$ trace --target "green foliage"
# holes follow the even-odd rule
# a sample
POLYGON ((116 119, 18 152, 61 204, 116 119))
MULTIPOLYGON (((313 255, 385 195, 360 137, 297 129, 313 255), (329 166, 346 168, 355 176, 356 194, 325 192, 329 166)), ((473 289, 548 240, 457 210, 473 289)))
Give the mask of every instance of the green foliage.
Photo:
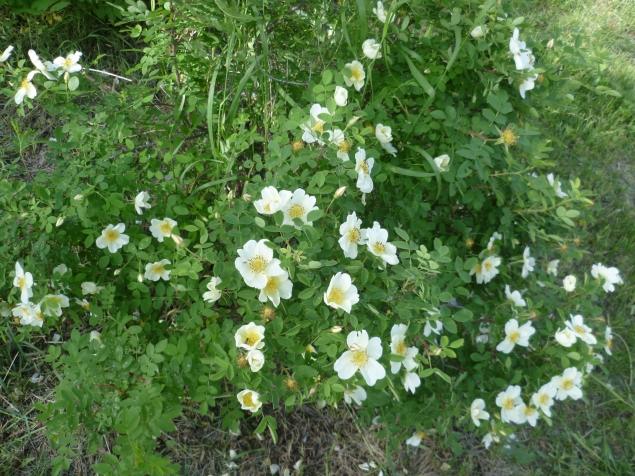
MULTIPOLYGON (((20 302, 20 291, 11 285, 15 260, 34 275, 34 304, 55 290, 73 298, 67 309, 43 303, 44 325, 17 327, 18 342, 59 329, 65 343, 50 345, 46 360, 63 374, 53 403, 37 406, 60 455, 53 463, 55 474, 68 467, 78 433, 87 437, 89 453, 95 453, 104 434, 117 432, 116 447, 92 468, 99 474, 173 474, 180 469, 159 454, 155 438, 174 429, 173 420, 185 409, 219 417, 223 429, 237 432, 246 416, 235 396, 243 388, 258 392, 263 405, 255 432, 278 436, 269 409, 322 401, 335 406, 359 384, 369 393, 359 413, 368 424, 377 413, 386 424, 382 432, 394 448, 415 431, 436 429, 456 456, 463 452, 455 430, 458 425, 473 428, 468 410, 474 398, 484 398, 495 425, 481 424, 480 433, 510 434, 513 426, 500 420, 494 399, 510 385, 521 385, 524 401, 566 368, 598 363, 589 351, 604 344, 560 346, 552 336, 572 314, 582 314, 602 341, 605 320, 598 302, 603 283, 584 274, 573 293, 565 293, 560 279, 544 270, 556 256, 565 274, 583 254, 575 239, 582 236, 592 203, 578 179, 550 183, 545 174, 553 164, 549 142, 540 136, 537 107, 568 105, 581 83, 567 79, 567 71, 589 56, 582 44, 553 60, 547 42, 533 42, 523 18, 508 17, 495 0, 438 2, 415 0, 385 6, 396 22, 380 23, 365 1, 307 5, 298 13, 282 5, 194 2, 147 6, 130 0, 120 11, 128 33, 146 43, 140 63, 125 74, 136 79, 109 93, 88 75, 55 82, 36 76, 37 98, 16 108, 22 116, 37 104, 58 120, 47 156, 56 168, 24 180, 23 131, 14 123, 18 155, 0 180, 1 236, 0 286, 11 308, 20 302), (247 242, 266 238, 293 284, 293 296, 274 310, 258 301, 260 291, 247 286, 233 262, 247 242), (347 348, 346 335, 363 330, 381 339, 386 377, 371 386, 359 375, 343 380, 332 366, 347 348), (398 264, 388 265, 362 245, 356 258, 345 257, 339 245, 339 226, 355 211, 366 229, 378 221, 397 250, 398 264), (253 203, 270 186, 291 191, 302 189, 315 198, 317 208, 304 220, 257 213, 253 203), (412 394, 404 389, 405 372, 391 373, 391 363, 405 360, 389 350, 394 324, 407 324, 406 342, 419 348, 415 373, 423 382, 412 394), (522 100, 517 89, 530 75, 515 69, 508 42, 516 26, 536 56, 537 86, 522 100), (249 321, 265 326, 264 367, 255 373, 244 363, 244 350, 236 345, 235 332, 249 321), (325 305, 330 279, 339 272, 350 274, 361 297, 350 313, 325 305), (495 350, 511 317, 534 325, 530 345, 506 354, 495 350), (129 243, 112 253, 97 246, 102 229, 123 222, 129 243), (338 107, 332 95, 354 72, 353 59, 364 63, 364 87, 348 87, 348 105, 338 107), (357 148, 364 148, 375 187, 365 195, 355 188, 357 148), (499 273, 489 284, 472 281, 485 259, 502 257, 499 273), (152 218, 177 220, 170 237, 156 241, 149 228, 152 218), (169 259, 170 280, 151 281, 143 270, 162 259, 169 259), (211 276, 220 278, 221 299, 212 304, 201 297, 211 276), (362 43, 370 37, 381 43, 382 57, 371 61, 361 54, 362 43), (505 284, 522 291, 527 307, 515 308, 503 292, 505 284), (520 277, 526 246, 538 264, 526 280, 520 277), (152 205, 140 216, 135 210, 136 195, 147 190, 152 205), (381 124, 392 128, 392 155, 380 141, 381 124), (325 106, 328 112, 309 113, 312 103, 325 106), (95 295, 86 296, 86 282, 96 283, 95 295), (486 27, 484 37, 470 35, 476 26, 486 27), (441 169, 437 161, 446 153, 451 161, 441 169), (63 262, 70 271, 60 274, 52 269, 63 262), (489 326, 485 342, 475 340, 489 326), (345 143, 329 140, 343 133, 345 143)), ((17 86, 28 71, 23 59, 13 60, 1 74, 17 86)), ((594 88, 597 93, 615 96, 617 91, 594 88)))

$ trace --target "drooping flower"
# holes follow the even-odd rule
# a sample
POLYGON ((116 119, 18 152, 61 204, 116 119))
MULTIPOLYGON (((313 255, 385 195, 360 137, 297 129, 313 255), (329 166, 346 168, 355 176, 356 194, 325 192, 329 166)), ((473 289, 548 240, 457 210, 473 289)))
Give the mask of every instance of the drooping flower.
POLYGON ((62 314, 62 309, 70 306, 68 297, 62 294, 48 294, 42 298, 42 300, 40 303, 40 308, 43 302, 54 303, 53 306, 45 306, 44 314, 47 316, 54 316, 52 315, 61 316, 62 314))
POLYGON ((363 387, 356 385, 354 389, 349 389, 347 387, 344 391, 344 399, 346 403, 350 405, 354 401, 358 405, 362 405, 362 402, 367 399, 367 393, 363 387))
POLYGON ((383 260, 384 266, 387 264, 395 265, 399 263, 399 259, 396 254, 397 248, 392 244, 388 242, 388 231, 382 228, 378 222, 374 222, 372 228, 367 229, 367 247, 372 254, 379 257, 383 260))
POLYGON ((74 53, 70 53, 66 58, 60 56, 54 59, 53 62, 58 68, 60 68, 67 74, 78 72, 82 70, 82 66, 78 64, 79 61, 83 53, 76 51, 74 53))
MULTIPOLYGON (((562 191, 561 187, 561 183, 558 179, 558 184, 556 190, 555 189, 556 194, 559 198, 563 198, 569 196, 564 192, 562 191)), ((554 175, 551 173, 547 175, 547 179, 551 187, 554 187, 555 181, 554 175)))
POLYGON ((129 243, 129 236, 124 234, 126 224, 120 223, 116 225, 109 224, 102 232, 101 236, 96 239, 96 246, 101 249, 106 248, 112 253, 116 253, 120 248, 129 243))
POLYGON ((266 302, 268 298, 273 303, 275 307, 278 307, 281 298, 286 299, 291 299, 293 283, 288 278, 289 274, 285 271, 281 271, 283 273, 267 275, 267 283, 261 290, 259 297, 260 302, 266 302))
POLYGON ((280 260, 273 258, 273 250, 265 244, 269 240, 263 239, 257 242, 253 240, 248 241, 243 247, 237 251, 238 256, 235 261, 235 266, 242 276, 246 284, 257 289, 263 289, 267 284, 268 280, 268 276, 277 276, 285 273, 280 266, 280 260))
POLYGON ((442 155, 433 159, 438 168, 440 172, 444 172, 448 170, 448 167, 450 163, 450 159, 449 155, 445 154, 442 155))
POLYGON ((359 148, 355 155, 356 162, 355 171, 358 173, 357 186, 363 193, 368 193, 372 192, 374 185, 371 176, 371 171, 374 164, 374 158, 370 157, 366 160, 366 153, 364 149, 359 148))
POLYGON ((577 339, 576 334, 566 327, 562 330, 558 329, 555 334, 555 338, 558 343, 565 347, 569 347, 576 343, 577 339))
POLYGON ((136 211, 139 215, 143 214, 143 208, 151 208, 151 204, 147 201, 151 198, 147 191, 141 191, 135 198, 135 207, 136 211))
POLYGON ((410 391, 413 395, 416 389, 421 385, 421 380, 418 374, 414 372, 405 371, 404 378, 404 387, 406 391, 410 391))
POLYGON ((368 39, 363 42, 362 47, 363 52, 366 57, 372 60, 381 58, 382 54, 380 51, 381 47, 381 43, 377 43, 374 39, 368 39))
POLYGON ((348 95, 348 90, 345 88, 340 86, 336 86, 334 94, 334 98, 336 103, 339 107, 344 107, 347 105, 348 95))
POLYGON ((405 341, 405 336, 408 326, 404 324, 394 324, 391 330, 391 352, 404 358, 401 362, 390 362, 392 374, 398 373, 402 365, 409 372, 418 367, 418 364, 414 361, 414 357, 418 354, 418 349, 415 347, 408 347, 405 341))
POLYGON ((501 264, 502 260, 499 256, 490 256, 481 263, 477 263, 470 271, 470 275, 476 275, 476 280, 478 284, 489 283, 500 271, 496 268, 501 264))
POLYGON ((551 406, 553 406, 554 402, 553 398, 556 396, 557 390, 555 386, 550 382, 541 387, 538 391, 532 395, 531 400, 535 406, 539 408, 549 417, 551 417, 551 406))
POLYGON ((170 276, 171 270, 166 270, 165 265, 171 264, 170 260, 166 259, 161 259, 163 260, 153 263, 149 263, 145 266, 145 270, 144 277, 152 281, 157 281, 161 279, 168 281, 170 280, 170 276))
POLYGON ((358 91, 363 87, 365 78, 365 74, 363 66, 360 62, 355 60, 345 65, 345 68, 348 68, 351 72, 349 77, 345 73, 343 76, 345 83, 347 87, 353 86, 358 91))
POLYGON ((530 256, 530 249, 527 245, 523 253, 523 266, 521 276, 525 279, 529 274, 530 272, 534 270, 535 258, 530 256))
POLYGON ((102 344, 101 333, 98 331, 94 330, 90 332, 90 335, 89 342, 95 340, 101 345, 99 346, 103 348, 105 346, 102 344))
POLYGON ((259 395, 257 392, 247 389, 245 389, 237 394, 237 398, 241 405, 241 409, 251 411, 251 413, 255 413, 259 411, 263 403, 259 401, 259 395))
POLYGON ((574 333, 576 337, 588 344, 591 345, 598 343, 596 337, 592 334, 592 330, 584 324, 584 320, 582 315, 571 315, 570 321, 565 321, 565 325, 574 333))
POLYGON ((505 292, 507 299, 513 302, 515 306, 520 307, 524 307, 526 306, 526 302, 522 297, 521 293, 519 291, 515 291, 511 292, 510 290, 510 286, 506 284, 505 288, 505 292))
POLYGON ((334 369, 338 374, 339 378, 346 380, 350 379, 358 370, 361 373, 368 385, 373 386, 377 380, 383 379, 387 374, 383 366, 377 362, 383 352, 380 337, 374 337, 369 339, 368 333, 364 330, 351 332, 347 337, 347 345, 349 350, 345 351, 339 359, 335 362, 334 369))
MULTIPOLYGON (((384 8, 382 1, 378 1, 377 3, 377 7, 373 8, 373 12, 377 17, 380 22, 385 23, 387 19, 387 13, 384 8)), ((396 15, 392 14, 389 22, 395 21, 394 20, 396 15)))
POLYGON ((470 411, 471 417, 475 425, 478 427, 480 426, 480 420, 489 420, 490 416, 488 412, 485 411, 485 403, 483 399, 475 399, 471 405, 470 411))
POLYGON ((292 195, 291 191, 283 190, 278 192, 276 188, 272 186, 267 186, 262 190, 261 195, 262 198, 253 202, 258 213, 266 215, 271 215, 279 211, 286 202, 292 195))
POLYGON ((480 25, 476 27, 470 33, 473 38, 479 38, 484 36, 485 32, 485 30, 483 26, 480 25))
POLYGON ((283 225, 293 225, 297 230, 301 228, 295 224, 293 220, 297 218, 307 225, 312 225, 313 222, 309 222, 307 219, 307 215, 314 210, 318 210, 318 206, 315 206, 316 200, 315 196, 308 195, 303 189, 299 188, 293 192, 291 197, 285 202, 281 208, 281 210, 284 214, 283 225))
POLYGON ((548 263, 546 271, 548 274, 552 274, 555 276, 557 276, 559 261, 561 260, 553 260, 548 263))
POLYGON ((488 252, 489 250, 491 254, 494 250, 496 245, 495 241, 497 240, 502 241, 503 237, 502 235, 497 232, 494 232, 492 236, 491 236, 487 246, 488 252))
POLYGON ((151 225, 149 229, 151 233, 159 242, 163 242, 164 238, 169 238, 172 234, 172 229, 177 226, 177 222, 167 217, 162 220, 154 219, 151 220, 151 225))
POLYGON ((570 367, 565 370, 561 376, 557 375, 552 378, 551 382, 557 390, 556 399, 559 400, 564 400, 568 397, 577 400, 581 398, 583 394, 579 387, 582 382, 582 373, 574 367, 570 367))
POLYGON ((15 95, 14 100, 17 105, 21 104, 23 102, 25 95, 31 99, 35 98, 37 94, 37 91, 32 83, 33 77, 40 71, 34 70, 29 72, 27 76, 23 79, 18 90, 15 95))
POLYGON ((533 59, 532 52, 526 48, 526 43, 522 41, 519 41, 519 32, 518 28, 515 28, 511 40, 510 38, 509 48, 514 58, 517 70, 532 69, 533 67, 533 59))
POLYGON ((263 341, 265 337, 265 327, 257 325, 251 322, 240 327, 235 334, 235 340, 237 348, 243 348, 249 350, 253 350, 262 349, 265 345, 263 341))
POLYGON ((347 216, 347 220, 340 225, 339 231, 342 236, 338 241, 344 252, 344 256, 348 258, 355 259, 358 254, 358 245, 363 245, 367 243, 367 230, 361 228, 362 220, 357 218, 356 213, 354 212, 347 216))
POLYGON ((4 62, 10 57, 14 47, 10 45, 10 46, 7 47, 0 56, 0 63, 3 62, 4 62))
POLYGON ((306 123, 299 126, 304 132, 302 138, 303 141, 311 144, 316 142, 320 145, 324 145, 324 141, 320 138, 324 132, 324 120, 318 117, 323 114, 330 115, 328 109, 316 103, 311 106, 310 113, 310 120, 306 123))
POLYGON ((33 294, 32 286, 34 285, 33 277, 30 272, 25 272, 19 262, 16 261, 15 266, 15 276, 13 282, 13 286, 17 287, 20 291, 20 297, 22 303, 28 303, 33 294))
POLYGON ((349 314, 353 305, 359 302, 359 296, 356 286, 352 282, 350 275, 346 273, 339 272, 334 276, 332 277, 326 292, 324 294, 324 301, 327 305, 336 309, 342 309, 349 314))
POLYGON ((265 361, 265 356, 261 351, 257 349, 253 349, 248 352, 246 358, 249 364, 250 368, 252 372, 256 372, 260 370, 263 366, 265 361))
POLYGON ((529 346, 529 339, 536 331, 532 326, 530 320, 521 326, 519 326, 517 319, 510 319, 505 326, 505 332, 506 336, 504 340, 497 345, 496 349, 501 352, 508 354, 512 351, 516 344, 525 347, 529 346))
POLYGON ((509 386, 505 391, 499 393, 496 399, 496 405, 501 408, 501 420, 506 423, 509 422, 517 422, 519 418, 517 406, 523 401, 520 396, 521 392, 521 387, 517 385, 513 386, 509 386))
POLYGON ((424 432, 420 431, 418 432, 414 432, 412 436, 405 441, 406 445, 416 447, 420 446, 422 439, 426 437, 428 435, 424 432))
POLYGON ((493 442, 499 443, 499 436, 492 432, 488 432, 485 436, 482 441, 487 450, 489 448, 493 442))
POLYGON ((619 270, 614 267, 607 268, 600 263, 592 265, 591 275, 597 279, 604 278, 603 289, 607 292, 614 292, 615 290, 614 284, 623 284, 623 281, 619 275, 619 270))
POLYGON ((573 292, 575 289, 577 280, 576 277, 572 275, 569 275, 563 279, 563 288, 568 292, 573 292))
POLYGON ((50 80, 55 80, 56 78, 49 73, 56 70, 59 67, 49 61, 43 63, 38 56, 35 51, 31 49, 27 52, 32 63, 36 67, 37 71, 41 73, 50 80))
POLYGON ((611 328, 607 326, 605 330, 605 341, 604 348, 607 355, 612 355, 613 338, 612 334, 612 330, 611 328))
POLYGON ((517 422, 518 424, 522 424, 528 422, 532 427, 536 426, 539 415, 538 411, 533 407, 526 405, 524 402, 519 404, 517 409, 518 411, 519 418, 517 422))
POLYGON ((216 288, 222 282, 221 278, 217 277, 212 277, 206 286, 208 291, 203 294, 202 297, 204 301, 213 303, 221 298, 221 291, 216 288))

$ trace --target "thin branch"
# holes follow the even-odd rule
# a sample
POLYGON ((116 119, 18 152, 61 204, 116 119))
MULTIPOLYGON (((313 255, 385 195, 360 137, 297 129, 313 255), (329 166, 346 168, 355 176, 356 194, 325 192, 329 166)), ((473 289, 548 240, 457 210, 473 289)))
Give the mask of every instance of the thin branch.
POLYGON ((133 82, 133 80, 128 78, 123 77, 115 74, 100 70, 93 69, 91 68, 86 68, 90 71, 100 73, 104 75, 107 75, 115 77, 119 79, 125 80, 131 82, 133 82))

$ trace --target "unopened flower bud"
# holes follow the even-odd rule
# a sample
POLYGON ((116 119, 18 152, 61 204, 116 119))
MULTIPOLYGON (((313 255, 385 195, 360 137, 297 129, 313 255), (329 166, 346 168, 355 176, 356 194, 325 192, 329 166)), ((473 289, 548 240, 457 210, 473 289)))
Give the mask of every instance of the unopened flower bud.
POLYGON ((215 219, 220 219, 221 215, 220 217, 220 214, 217 212, 216 211, 214 215, 215 219))
POLYGON ((121 270, 121 268, 118 269, 113 272, 114 276, 118 276, 120 274, 121 270))
POLYGON ((137 281, 141 283, 144 279, 142 274, 140 272, 137 277, 137 281))
POLYGON ((547 49, 551 49, 555 46, 554 45, 555 42, 553 38, 551 39, 550 39, 547 45, 547 49))
POLYGON ((344 193, 347 187, 348 186, 343 186, 339 188, 335 191, 334 198, 338 198, 342 196, 344 193))
POLYGON ((180 236, 173 234, 170 236, 176 245, 181 247, 184 246, 184 240, 180 236))
POLYGON ((347 124, 346 128, 352 127, 360 118, 361 117, 355 116, 352 119, 351 118, 347 124))
POLYGON ((56 227, 59 227, 64 223, 65 219, 64 217, 59 217, 56 222, 56 227))
POLYGON ((82 194, 78 194, 74 196, 74 200, 78 201, 82 201, 84 199, 84 195, 82 194))
POLYGON ((251 202, 252 198, 253 197, 249 194, 243 194, 242 199, 243 197, 243 200, 247 202, 251 202))
POLYGON ((334 326, 331 328, 331 332, 336 334, 342 332, 343 328, 340 326, 334 326))

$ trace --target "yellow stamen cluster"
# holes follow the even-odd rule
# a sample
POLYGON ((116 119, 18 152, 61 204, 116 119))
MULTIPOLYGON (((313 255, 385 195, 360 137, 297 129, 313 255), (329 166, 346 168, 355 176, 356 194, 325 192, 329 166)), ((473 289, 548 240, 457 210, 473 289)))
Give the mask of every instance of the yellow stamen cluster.
POLYGON ((297 381, 291 378, 288 378, 284 383, 285 388, 289 391, 297 391, 299 387, 299 385, 297 381))
POLYGON ((509 340, 515 344, 518 342, 521 336, 520 332, 516 331, 513 331, 509 336, 509 340))
POLYGON ((510 126, 501 132, 501 138, 504 144, 508 146, 512 146, 516 145, 519 137, 518 135, 511 126, 510 126))
POLYGON ((359 369, 363 368, 369 360, 369 356, 365 350, 359 350, 353 352, 352 363, 359 369))
POLYGON ((113 230, 108 230, 105 234, 105 236, 104 237, 107 242, 114 242, 119 237, 119 233, 117 231, 113 230))
POLYGON ((470 238, 467 238, 465 242, 465 246, 469 249, 475 244, 474 240, 470 238))
POLYGON ((289 212, 289 214, 292 219, 297 218, 301 218, 304 214, 304 208, 302 205, 298 204, 294 204, 290 207, 289 212))
POLYGON ((275 318, 275 310, 272 308, 268 306, 264 306, 260 314, 262 320, 265 324, 271 321, 275 318))
POLYGON ((266 260, 262 257, 258 255, 248 261, 248 264, 250 268, 253 273, 262 273, 265 271, 267 264, 266 260))
POLYGON ((359 229, 357 228, 353 228, 353 229, 349 231, 348 236, 349 240, 353 243, 357 243, 360 241, 361 237, 361 233, 359 229))
POLYGON ((270 276, 272 277, 268 277, 268 279, 267 283, 264 288, 264 290, 268 295, 277 291, 280 281, 278 277, 270 276))
POLYGON ((295 140, 297 141, 293 141, 291 145, 294 152, 297 153, 304 149, 305 145, 303 141, 299 140, 295 140))
POLYGON ((246 368, 249 364, 248 365, 248 360, 242 355, 237 358, 237 363, 240 368, 246 368))
POLYGON ((395 347, 395 353, 404 357, 407 353, 408 348, 406 343, 402 339, 395 347))
POLYGON ((328 301, 334 303, 338 305, 342 305, 344 302, 344 293, 341 289, 337 288, 332 288, 329 294, 328 295, 328 301))
POLYGON ((339 151, 347 153, 351 150, 352 147, 349 141, 347 140, 343 140, 338 144, 339 151))
POLYGON ((378 255, 385 254, 386 252, 386 248, 384 244, 380 242, 377 242, 373 244, 373 251, 378 255))

